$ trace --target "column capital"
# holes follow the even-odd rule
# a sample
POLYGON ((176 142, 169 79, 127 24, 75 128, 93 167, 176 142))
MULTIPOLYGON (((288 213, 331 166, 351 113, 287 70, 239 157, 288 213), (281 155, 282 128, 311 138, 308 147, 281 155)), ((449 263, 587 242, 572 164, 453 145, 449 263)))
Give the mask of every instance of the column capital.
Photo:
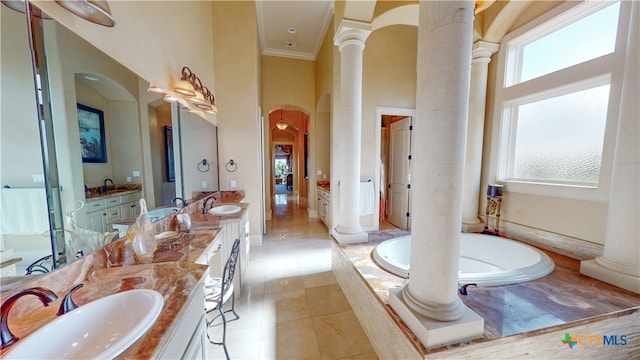
POLYGON ((372 31, 372 25, 369 23, 362 22, 345 19, 343 19, 338 28, 334 37, 334 45, 339 46, 339 50, 342 51, 343 47, 350 45, 357 45, 364 49, 366 39, 372 31))
POLYGON ((484 62, 489 63, 491 59, 489 58, 499 50, 499 44, 490 42, 482 41, 478 41, 473 44, 472 49, 472 63, 480 62, 484 62))

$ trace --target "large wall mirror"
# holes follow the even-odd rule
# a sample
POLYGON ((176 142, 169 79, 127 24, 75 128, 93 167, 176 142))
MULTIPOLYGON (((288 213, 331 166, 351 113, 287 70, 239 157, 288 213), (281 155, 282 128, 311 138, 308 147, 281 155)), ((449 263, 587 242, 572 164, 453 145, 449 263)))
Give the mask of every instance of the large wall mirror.
POLYGON ((165 103, 159 95, 147 92, 149 83, 52 19, 34 19, 43 32, 35 34, 43 44, 38 55, 45 78, 34 81, 26 15, 0 4, 1 28, 1 50, 0 185, 3 189, 0 213, 0 263, 16 263, 0 270, 0 276, 21 276, 34 261, 49 255, 57 255, 57 262, 43 263, 44 271, 49 271, 69 263, 82 254, 68 254, 65 249, 69 214, 73 213, 73 219, 79 227, 91 229, 93 224, 86 207, 88 194, 106 184, 139 187, 149 209, 173 205, 176 195, 189 200, 196 191, 218 191, 217 130, 214 125, 172 103, 165 103), (104 162, 83 162, 81 138, 90 139, 92 131, 101 131, 106 153, 104 162), (79 122, 78 104, 103 112, 102 129, 93 129, 95 122, 79 122), (175 182, 168 173, 165 127, 172 127, 175 182), (49 119, 39 120, 37 103, 43 99, 45 109, 50 98, 49 119), (198 166, 204 159, 208 167, 198 166), (41 132, 40 125, 49 126, 41 132), (44 88, 38 91, 35 84, 44 88))

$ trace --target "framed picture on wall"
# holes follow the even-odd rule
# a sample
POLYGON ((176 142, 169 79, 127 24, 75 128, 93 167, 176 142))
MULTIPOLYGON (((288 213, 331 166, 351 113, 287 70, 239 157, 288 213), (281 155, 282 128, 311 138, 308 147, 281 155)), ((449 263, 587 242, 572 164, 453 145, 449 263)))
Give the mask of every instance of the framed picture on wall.
POLYGON ((79 128, 80 140, 82 157, 82 161, 86 163, 106 163, 107 159, 106 144, 104 122, 104 115, 103 111, 83 105, 77 103, 77 113, 79 128))
POLYGON ((168 126, 164 126, 164 140, 166 169, 167 179, 168 182, 174 182, 175 180, 174 155, 172 131, 172 127, 168 126))

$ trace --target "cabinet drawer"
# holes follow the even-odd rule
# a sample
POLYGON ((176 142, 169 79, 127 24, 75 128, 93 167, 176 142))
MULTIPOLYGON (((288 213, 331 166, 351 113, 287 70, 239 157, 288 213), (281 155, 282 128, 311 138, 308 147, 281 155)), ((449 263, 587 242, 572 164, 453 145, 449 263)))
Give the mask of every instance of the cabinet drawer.
POLYGON ((105 203, 103 199, 99 199, 101 200, 87 201, 86 205, 87 207, 87 212, 91 212, 100 210, 105 208, 105 203))
POLYGON ((120 205, 121 201, 119 196, 114 196, 116 197, 110 197, 105 199, 105 206, 108 207, 119 205, 120 205))
POLYGON ((139 192, 134 192, 136 193, 124 194, 126 195, 121 195, 120 198, 121 203, 133 202, 137 202, 139 200, 141 193, 139 192))
POLYGON ((109 208, 105 210, 106 212, 106 216, 107 224, 110 224, 117 221, 121 220, 121 210, 119 206, 117 207, 109 208))

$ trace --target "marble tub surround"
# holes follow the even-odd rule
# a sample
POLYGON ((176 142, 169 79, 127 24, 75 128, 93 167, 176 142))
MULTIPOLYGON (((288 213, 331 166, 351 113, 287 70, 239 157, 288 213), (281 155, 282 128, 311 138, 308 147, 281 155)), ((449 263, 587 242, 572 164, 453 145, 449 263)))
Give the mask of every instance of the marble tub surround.
MULTIPOLYGON (((568 328, 586 321, 601 321, 629 311, 640 311, 640 296, 631 292, 579 274, 579 261, 562 255, 541 249, 555 261, 556 268, 551 274, 543 278, 518 284, 492 287, 469 287, 467 296, 458 295, 464 303, 484 318, 485 322, 483 339, 475 340, 470 343, 481 343, 513 336, 534 336, 564 328, 568 328)), ((389 289, 405 285, 406 280, 385 271, 376 265, 370 254, 376 245, 387 239, 408 234, 408 230, 396 229, 369 233, 369 242, 360 244, 342 245, 336 246, 352 264, 358 275, 403 331, 408 339, 415 344, 422 354, 432 354, 446 349, 436 349, 428 351, 422 347, 396 314, 388 305, 389 289)), ((461 349, 469 344, 460 345, 461 349)))
POLYGON ((120 195, 127 192, 140 191, 143 189, 141 184, 111 184, 107 186, 107 190, 103 192, 99 192, 102 186, 93 187, 89 187, 87 192, 85 194, 86 199, 91 199, 105 196, 109 196, 117 194, 120 195))

